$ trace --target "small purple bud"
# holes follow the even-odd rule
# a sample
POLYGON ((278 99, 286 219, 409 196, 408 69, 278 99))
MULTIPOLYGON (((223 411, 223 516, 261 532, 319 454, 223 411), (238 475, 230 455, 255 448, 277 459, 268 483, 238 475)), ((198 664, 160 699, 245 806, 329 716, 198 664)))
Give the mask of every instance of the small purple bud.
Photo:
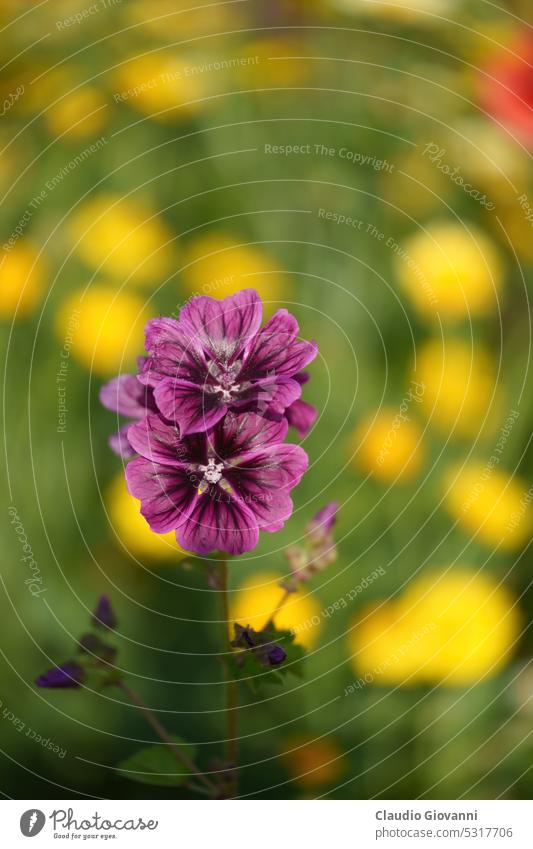
POLYGON ((244 627, 235 622, 234 625, 235 639, 230 643, 232 647, 246 649, 254 647, 259 644, 258 635, 251 626, 244 627))
POLYGON ((336 521, 336 515, 339 508, 338 502, 332 500, 322 508, 313 518, 307 526, 307 533, 314 543, 321 543, 329 536, 336 521))
POLYGON ((36 679, 36 683, 39 687, 52 688, 78 688, 85 677, 85 672, 83 668, 74 661, 67 661, 61 665, 50 669, 36 679))
POLYGON ((109 598, 103 594, 99 599, 95 610, 93 614, 93 623, 98 626, 110 629, 116 628, 117 624, 117 620, 109 598))
POLYGON ((269 647, 267 653, 268 661, 271 666, 278 666, 284 662, 287 656, 285 651, 279 644, 274 644, 269 647))

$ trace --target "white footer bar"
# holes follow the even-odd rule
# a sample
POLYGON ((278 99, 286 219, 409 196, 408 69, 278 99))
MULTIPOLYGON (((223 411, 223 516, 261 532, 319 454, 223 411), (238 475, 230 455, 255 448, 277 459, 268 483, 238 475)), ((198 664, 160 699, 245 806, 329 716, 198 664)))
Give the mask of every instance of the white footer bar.
POLYGON ((82 845, 171 848, 178 846, 223 849, 272 849, 297 846, 307 849, 365 849, 369 847, 446 847, 453 843, 454 849, 481 847, 505 847, 509 849, 532 849, 531 803, 524 801, 310 801, 175 801, 131 800, 101 801, 5 801, 0 803, 2 845, 8 847, 32 845, 36 848, 63 845, 68 841, 82 845))

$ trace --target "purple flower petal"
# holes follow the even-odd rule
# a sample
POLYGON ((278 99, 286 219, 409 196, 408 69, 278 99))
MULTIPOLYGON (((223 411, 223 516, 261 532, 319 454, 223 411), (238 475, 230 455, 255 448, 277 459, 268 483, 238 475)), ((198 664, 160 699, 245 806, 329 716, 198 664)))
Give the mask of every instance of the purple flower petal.
POLYGON ((228 410, 227 405, 221 402, 220 396, 211 392, 205 392, 203 386, 183 380, 165 379, 157 387, 155 391, 155 399, 160 411, 165 418, 178 423, 182 437, 189 433, 202 432, 208 430, 220 421, 228 410))
POLYGON ((307 454, 298 446, 281 444, 268 447, 260 451, 250 453, 242 458, 225 472, 225 477, 235 493, 235 497, 253 513, 260 529, 269 532, 280 530, 292 513, 293 505, 289 492, 300 480, 308 465, 307 454))
POLYGON ((207 297, 195 297, 180 311, 180 319, 190 325, 200 342, 213 358, 227 363, 238 356, 258 331, 262 318, 262 303, 256 291, 252 289, 245 289, 220 301, 207 297))
POLYGON ((273 644, 268 646, 266 652, 269 664, 269 665, 274 666, 278 666, 284 662, 287 657, 287 655, 283 647, 278 644, 273 644))
POLYGON ((139 378, 141 382, 154 387, 163 379, 169 377, 197 382, 203 385, 207 375, 207 366, 202 348, 191 327, 182 322, 169 318, 160 317, 149 321, 146 327, 146 348, 149 354, 142 366, 139 378))
POLYGON ((128 433, 132 423, 128 423, 124 425, 116 432, 109 437, 108 443, 113 452, 124 460, 130 460, 136 453, 129 442, 128 433))
POLYGON ((300 438, 304 438, 308 433, 316 420, 318 413, 317 409, 313 406, 302 400, 297 400, 290 405, 285 411, 285 415, 288 421, 290 426, 294 427, 300 438))
POLYGON ((129 491, 133 496, 141 501, 141 512, 155 533, 166 533, 175 530, 187 520, 196 500, 195 482, 185 469, 174 466, 161 465, 141 457, 133 460, 127 465, 125 473, 129 491))
POLYGON ((281 491, 251 487, 248 482, 241 496, 244 504, 253 512, 260 530, 271 533, 281 530, 293 511, 293 501, 286 491, 281 491))
POLYGON ((117 625, 117 620, 109 598, 103 594, 99 599, 92 618, 95 623, 109 629, 114 629, 117 625))
POLYGON ((50 669, 36 679, 36 683, 39 687, 50 688, 78 688, 85 677, 84 669, 74 661, 67 661, 61 665, 50 669))
POLYGON ((251 412, 238 415, 230 411, 225 417, 221 425, 209 439, 209 445, 214 445, 215 456, 227 459, 234 457, 274 444, 283 442, 287 433, 288 426, 286 420, 272 421, 251 412))
POLYGON ((255 411, 260 415, 280 418, 284 413, 286 408, 299 398, 301 393, 301 387, 299 383, 291 378, 280 376, 264 378, 253 383, 249 387, 234 403, 235 411, 246 410, 255 411))
POLYGON ((204 555, 217 551, 237 555, 253 549, 258 544, 259 530, 253 514, 246 506, 218 487, 211 487, 197 498, 191 515, 176 531, 176 538, 180 546, 188 550, 204 555))
POLYGON ((253 479, 256 484, 267 487, 290 490, 298 484, 308 467, 308 458, 306 452, 299 446, 291 444, 276 444, 242 455, 236 459, 226 474, 238 474, 241 481, 253 479))
POLYGON ((189 461, 188 449, 181 439, 180 434, 176 427, 164 421, 158 416, 149 416, 139 422, 129 426, 128 437, 134 451, 149 460, 165 465, 185 467, 189 461))
POLYGON ((313 518, 309 524, 309 529, 321 528, 327 532, 331 531, 336 521, 339 505, 337 501, 331 501, 326 504, 313 518))
POLYGON ((299 372, 298 374, 294 375, 294 379, 298 381, 302 386, 306 384, 310 379, 310 376, 308 372, 302 371, 304 372, 299 372))
POLYGON ((296 338, 299 329, 296 318, 283 309, 276 312, 273 316, 259 332, 249 347, 241 378, 256 379, 262 377, 283 375, 290 377, 296 373, 313 360, 317 353, 317 346, 315 342, 299 341, 296 338))
POLYGON ((153 397, 150 390, 143 386, 135 375, 122 375, 113 379, 100 388, 100 400, 103 406, 115 413, 134 419, 143 417, 148 409, 154 409, 153 397))

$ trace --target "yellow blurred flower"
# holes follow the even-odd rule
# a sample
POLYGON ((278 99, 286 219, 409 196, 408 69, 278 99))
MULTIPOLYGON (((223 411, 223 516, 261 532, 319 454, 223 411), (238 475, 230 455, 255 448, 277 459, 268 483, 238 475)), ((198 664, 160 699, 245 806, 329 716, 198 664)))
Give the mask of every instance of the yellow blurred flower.
POLYGON ((459 320, 471 316, 483 315, 495 309, 500 291, 502 279, 502 268, 499 256, 492 242, 475 228, 469 227, 469 233, 459 224, 444 222, 430 225, 425 232, 420 232, 405 243, 405 254, 396 252, 396 272, 408 298, 423 316, 439 316, 445 320, 459 320))
POLYGON ((134 555, 141 558, 168 560, 176 561, 176 559, 186 557, 187 553, 176 542, 175 533, 157 534, 151 531, 148 524, 140 512, 140 502, 129 494, 123 472, 120 472, 112 481, 107 490, 105 500, 110 522, 115 533, 126 549, 134 555))
POLYGON ((87 265, 109 275, 122 282, 131 277, 132 281, 142 285, 160 283, 173 268, 174 251, 171 231, 160 217, 153 216, 151 210, 141 202, 130 198, 124 199, 117 195, 105 194, 88 200, 74 215, 70 224, 70 234, 78 252, 87 265))
POLYGON ((364 610, 348 638, 354 668, 361 677, 356 684, 401 685, 442 683, 447 686, 464 686, 474 683, 483 677, 494 675, 509 658, 520 632, 521 618, 512 595, 489 575, 462 567, 444 572, 431 572, 414 579, 397 601, 385 602, 380 609, 376 607, 364 610))
MULTIPOLYGON (((271 572, 260 572, 247 579, 234 594, 231 605, 231 619, 245 627, 249 625, 256 630, 263 629, 285 593, 279 586, 281 576, 271 572)), ((295 634, 295 642, 309 648, 314 645, 321 629, 320 604, 307 592, 299 591, 291 594, 274 618, 274 623, 280 630, 293 630, 295 634)))
POLYGON ((532 526, 531 508, 530 504, 533 497, 533 493, 525 481, 496 468, 499 463, 499 455, 494 455, 484 464, 479 461, 474 461, 463 467, 455 467, 449 471, 445 477, 445 503, 453 518, 457 519, 466 532, 476 536, 481 542, 490 547, 500 547, 506 550, 514 550, 523 544, 530 535, 532 526))
POLYGON ((492 676, 505 664, 513 650, 513 646, 520 633, 521 619, 515 600, 511 593, 490 574, 460 566, 444 572, 435 572, 424 574, 411 582, 399 600, 397 612, 399 616, 408 616, 418 627, 422 627, 424 622, 435 622, 436 628, 430 631, 430 639, 434 641, 435 649, 429 667, 433 680, 439 680, 449 675, 449 684, 468 684, 477 680, 486 673, 492 676))
POLYGON ((43 295, 44 287, 45 264, 42 256, 38 258, 38 250, 29 243, 18 240, 8 251, 4 248, 2 252, 0 268, 0 319, 24 318, 35 309, 40 302, 43 295))
POLYGON ((491 418, 495 408, 496 371, 493 361, 486 351, 476 343, 475 347, 458 340, 446 340, 434 339, 425 343, 417 350, 415 378, 424 388, 421 398, 422 406, 433 425, 445 434, 453 432, 461 436, 474 437, 483 429, 485 416, 491 418))
POLYGON ((67 94, 48 108, 44 115, 45 122, 50 133, 54 136, 64 135, 75 139, 82 139, 98 135, 106 124, 108 119, 107 101, 103 94, 96 86, 86 85, 67 94))
POLYGON ((516 201, 516 197, 504 205, 498 207, 499 213, 502 223, 515 251, 520 259, 533 264, 533 240, 531 237, 531 222, 528 218, 529 213, 526 204, 530 204, 526 195, 522 195, 518 203, 516 201))
POLYGON ((209 3, 208 11, 200 5, 193 7, 188 0, 150 0, 150 4, 146 5, 146 0, 130 0, 120 8, 127 22, 135 25, 140 24, 153 36, 170 40, 191 38, 205 35, 211 32, 218 33, 236 28, 238 23, 245 23, 239 6, 209 3))
POLYGON ((244 84, 260 88, 296 86, 306 81, 309 75, 311 67, 310 60, 305 56, 306 48, 305 42, 291 37, 278 36, 249 41, 243 54, 247 64, 242 63, 236 70, 237 79, 244 84))
POLYGON ((221 299, 246 287, 255 288, 266 304, 280 301, 287 290, 286 282, 271 258, 258 247, 241 245, 229 235, 214 232, 201 236, 188 245, 184 264, 188 265, 183 272, 184 281, 191 293, 210 296, 221 299))
POLYGON ((59 98, 69 94, 79 81, 77 70, 70 65, 65 64, 49 71, 45 66, 35 66, 24 70, 21 80, 24 85, 24 96, 17 102, 17 108, 24 114, 30 114, 34 112, 46 114, 49 105, 59 98))
MULTIPOLYGON (((426 679, 426 671, 423 666, 432 651, 432 643, 428 643, 428 638, 435 626, 434 622, 424 623, 421 627, 417 622, 406 619, 400 619, 394 602, 366 606, 361 610, 359 618, 348 635, 348 641, 353 667, 362 679, 355 684, 376 684, 384 686, 400 683, 411 686, 426 679)), ((348 694, 355 690, 353 683, 344 691, 348 694)))
POLYGON ((413 420, 405 399, 399 408, 384 408, 364 418, 353 434, 350 441, 350 449, 352 456, 352 462, 362 473, 371 473, 379 480, 387 482, 396 481, 409 481, 418 475, 425 459, 425 449, 422 439, 421 427, 413 420))
POLYGON ((188 63, 182 59, 178 60, 168 50, 128 59, 113 71, 108 80, 115 102, 125 103, 142 114, 152 117, 162 123, 181 121, 200 110, 204 109, 208 102, 203 100, 209 93, 206 87, 206 76, 201 71, 201 65, 192 60, 188 63))
POLYGON ((144 348, 144 325, 150 316, 145 310, 143 301, 135 295, 127 293, 118 293, 113 289, 99 284, 93 285, 85 292, 81 289, 71 294, 61 306, 56 316, 55 325, 57 335, 64 347, 66 339, 72 354, 83 366, 104 376, 121 371, 127 371, 144 348))
POLYGON ((330 736, 315 739, 308 735, 296 735, 286 740, 280 752, 280 758, 291 778, 302 787, 310 790, 319 787, 331 785, 341 777, 346 769, 346 761, 342 750, 336 741, 330 736))

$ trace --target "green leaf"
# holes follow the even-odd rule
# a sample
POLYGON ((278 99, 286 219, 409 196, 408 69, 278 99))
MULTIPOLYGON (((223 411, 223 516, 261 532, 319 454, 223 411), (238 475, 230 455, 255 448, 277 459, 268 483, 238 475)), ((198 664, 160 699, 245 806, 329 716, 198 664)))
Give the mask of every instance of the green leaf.
MULTIPOLYGON (((123 761, 117 767, 118 772, 130 780, 152 785, 169 786, 177 786, 183 784, 192 773, 176 757, 170 746, 161 743, 144 748, 123 761)), ((194 748, 185 742, 179 737, 172 735, 172 740, 190 759, 194 759, 194 748)))
POLYGON ((300 678, 303 678, 304 664, 301 662, 305 659, 306 651, 304 647, 295 643, 295 635, 290 631, 278 630, 274 627, 272 630, 272 640, 282 646, 286 653, 287 657, 283 664, 276 670, 283 676, 290 674, 300 678))
POLYGON ((233 670, 235 677, 247 685, 254 694, 260 694, 261 689, 261 685, 267 683, 271 676, 271 670, 268 670, 257 661, 251 652, 247 651, 234 652, 233 661, 233 670))

